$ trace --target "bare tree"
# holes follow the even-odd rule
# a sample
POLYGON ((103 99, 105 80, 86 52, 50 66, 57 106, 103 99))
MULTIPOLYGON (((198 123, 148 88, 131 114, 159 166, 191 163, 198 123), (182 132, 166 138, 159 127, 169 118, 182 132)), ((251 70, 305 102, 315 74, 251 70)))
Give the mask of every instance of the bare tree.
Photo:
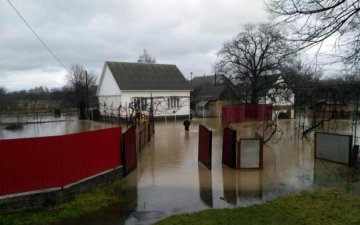
POLYGON ((96 85, 97 77, 93 72, 87 72, 85 68, 82 66, 77 64, 73 64, 75 65, 72 65, 69 72, 66 77, 67 77, 67 81, 68 85, 72 88, 75 94, 74 97, 75 102, 78 103, 82 100, 87 102, 88 103, 87 99, 90 94, 89 91, 96 85))
POLYGON ((359 51, 360 53, 360 5, 358 0, 279 0, 269 0, 267 6, 268 10, 280 20, 285 27, 292 31, 292 40, 302 42, 304 48, 322 43, 331 37, 336 37, 334 45, 343 51, 340 55, 345 62, 353 64, 357 64, 360 60, 359 51))
MULTIPOLYGON (((248 90, 250 102, 255 103, 258 101, 260 93, 263 89, 267 88, 274 82, 273 79, 262 79, 262 77, 278 74, 280 74, 280 70, 286 61, 290 60, 294 51, 291 49, 278 30, 268 24, 262 24, 254 25, 248 24, 244 26, 244 30, 237 35, 232 41, 226 42, 218 53, 219 60, 215 67, 216 73, 224 74, 235 80, 235 83, 245 90, 248 90)), ((246 92, 245 97, 245 101, 248 101, 246 92)))
POLYGON ((150 55, 145 48, 143 51, 143 54, 139 56, 138 62, 141 63, 156 63, 156 61, 155 57, 150 55))
POLYGON ((87 112, 89 108, 90 102, 90 98, 92 101, 95 94, 95 86, 97 78, 95 74, 91 72, 88 73, 83 66, 76 64, 71 66, 69 73, 68 72, 67 76, 68 85, 72 88, 74 94, 73 99, 73 103, 77 104, 79 108, 80 112, 80 119, 87 119, 87 112))

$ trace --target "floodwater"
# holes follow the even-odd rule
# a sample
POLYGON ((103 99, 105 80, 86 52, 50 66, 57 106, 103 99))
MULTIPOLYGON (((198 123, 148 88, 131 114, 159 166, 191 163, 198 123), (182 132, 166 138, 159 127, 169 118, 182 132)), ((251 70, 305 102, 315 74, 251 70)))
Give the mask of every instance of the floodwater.
MULTIPOLYGON (((185 132, 181 121, 155 122, 155 134, 151 141, 143 148, 139 156, 137 169, 127 176, 124 180, 125 209, 115 205, 95 214, 86 216, 75 221, 67 221, 66 224, 73 224, 80 225, 84 224, 97 225, 109 224, 116 225, 150 224, 172 215, 186 213, 213 208, 220 208, 243 207, 294 194, 302 190, 311 190, 319 188, 342 188, 351 193, 360 191, 359 170, 322 160, 314 160, 314 146, 313 133, 307 138, 300 139, 298 120, 279 120, 279 132, 268 142, 264 145, 263 170, 252 169, 242 170, 235 170, 221 164, 222 142, 222 128, 220 119, 194 119, 191 124, 189 132, 185 132), (213 131, 212 150, 212 171, 208 170, 198 164, 198 127, 201 123, 213 131)), ((238 132, 238 137, 254 137, 255 133, 261 134, 263 125, 256 121, 232 125, 238 132)), ((66 124, 58 125, 43 124, 40 126, 51 126, 46 130, 58 130, 75 132, 84 129, 80 126, 112 126, 89 122, 84 122, 77 125, 66 124)), ((334 130, 338 133, 351 134, 351 122, 343 121, 325 125, 322 129, 326 131, 334 130)))
MULTIPOLYGON (((74 224, 89 224, 93 225, 108 224, 124 225, 143 224, 150 224, 172 215, 186 213, 213 208, 220 208, 243 207, 294 194, 302 190, 311 190, 319 188, 342 188, 351 193, 360 191, 359 171, 342 165, 320 160, 314 160, 314 147, 312 135, 306 139, 299 138, 297 120, 283 120, 279 122, 280 130, 273 139, 264 145, 264 158, 263 169, 235 170, 221 164, 222 138, 221 120, 217 119, 194 119, 190 127, 190 132, 185 132, 181 121, 175 122, 156 122, 155 127, 155 137, 145 147, 139 155, 138 168, 124 179, 124 188, 127 198, 127 210, 116 208, 108 209, 100 215, 87 217, 79 220, 74 224), (213 131, 212 155, 213 153, 211 172, 199 165, 197 160, 198 134, 198 124, 202 124, 213 131)), ((255 132, 260 133, 262 128, 262 123, 248 122, 232 126, 238 130, 238 137, 253 137, 255 132)), ((344 121, 341 125, 337 124, 322 128, 325 130, 337 128, 337 132, 351 132, 348 121, 344 121)))
POLYGON ((96 130, 101 129, 108 128, 116 126, 116 125, 102 123, 90 121, 80 121, 75 118, 77 117, 72 117, 65 120, 62 119, 52 120, 52 122, 31 122, 23 124, 22 128, 14 130, 5 129, 6 124, 0 125, 0 139, 9 139, 24 138, 35 137, 54 136, 68 134, 78 133, 84 131, 96 130))

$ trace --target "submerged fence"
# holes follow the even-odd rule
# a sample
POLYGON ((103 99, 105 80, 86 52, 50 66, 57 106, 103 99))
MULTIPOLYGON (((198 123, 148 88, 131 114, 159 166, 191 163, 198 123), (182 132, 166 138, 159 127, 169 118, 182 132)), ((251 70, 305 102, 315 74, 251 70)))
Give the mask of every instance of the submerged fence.
POLYGON ((232 168, 235 168, 236 166, 236 130, 233 130, 229 128, 224 128, 223 135, 222 163, 232 168))
POLYGON ((330 133, 316 132, 315 135, 315 158, 319 159, 323 159, 344 164, 351 164, 352 160, 352 135, 343 135, 330 133))
POLYGON ((112 128, 60 136, 6 140, 0 140, 0 196, 26 192, 37 191, 47 189, 60 188, 115 168, 121 165, 121 127, 112 128))
POLYGON ((241 138, 237 140, 236 130, 233 130, 229 128, 224 128, 223 134, 222 163, 232 168, 243 169, 262 169, 263 165, 263 142, 261 138, 241 138))
POLYGON ((237 123, 244 122, 246 118, 245 117, 245 105, 227 105, 222 107, 222 123, 224 127, 228 127, 230 124, 231 123, 237 123))
POLYGON ((237 168, 240 169, 262 169, 263 167, 263 144, 261 139, 254 138, 250 138, 248 139, 239 139, 238 143, 237 156, 237 168))
POLYGON ((137 167, 137 158, 136 139, 136 127, 132 125, 123 135, 123 147, 122 152, 124 161, 123 164, 123 175, 125 176, 128 174, 137 167))
POLYGON ((210 170, 211 170, 212 152, 212 131, 208 129, 204 126, 203 125, 199 125, 199 135, 198 154, 198 161, 204 165, 204 166, 210 170))
POLYGON ((272 105, 266 104, 246 104, 245 107, 245 115, 246 119, 253 119, 261 121, 271 120, 272 118, 272 105))
POLYGON ((249 119, 253 120, 262 121, 271 120, 272 118, 272 106, 267 104, 244 104, 242 105, 227 105, 222 107, 222 123, 224 127, 228 127, 230 123, 239 123, 249 119))
POLYGON ((124 161, 123 162, 123 175, 125 176, 132 172, 137 166, 137 156, 139 151, 140 153, 142 149, 151 139, 151 137, 154 133, 154 121, 142 125, 130 127, 123 135, 123 146, 122 153, 124 161))

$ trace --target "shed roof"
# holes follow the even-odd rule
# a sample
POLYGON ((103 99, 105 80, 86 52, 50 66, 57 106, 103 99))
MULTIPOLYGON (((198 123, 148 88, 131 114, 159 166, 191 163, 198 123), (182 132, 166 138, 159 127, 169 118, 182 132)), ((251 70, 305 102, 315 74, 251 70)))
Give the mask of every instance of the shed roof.
POLYGON ((204 100, 208 101, 219 100, 220 95, 226 90, 227 86, 225 85, 212 85, 212 86, 204 88, 202 88, 198 94, 196 96, 194 100, 197 101, 204 100))
POLYGON ((109 68, 115 79, 118 85, 121 90, 189 90, 191 89, 189 84, 176 66, 177 65, 157 64, 131 63, 123 62, 112 62, 106 61, 105 63, 109 68))

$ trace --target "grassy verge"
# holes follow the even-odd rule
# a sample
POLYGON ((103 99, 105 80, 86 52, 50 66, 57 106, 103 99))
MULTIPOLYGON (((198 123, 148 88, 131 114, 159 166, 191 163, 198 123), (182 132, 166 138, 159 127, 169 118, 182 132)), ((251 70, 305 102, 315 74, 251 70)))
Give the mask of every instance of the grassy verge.
POLYGON ((174 216, 157 223, 159 225, 201 224, 206 225, 235 224, 240 225, 244 224, 259 225, 257 224, 291 225, 308 225, 349 224, 360 224, 360 196, 350 196, 339 190, 320 190, 312 192, 303 192, 300 194, 292 197, 279 199, 271 201, 262 205, 257 205, 245 208, 227 209, 220 209, 208 210, 196 213, 174 216))
POLYGON ((64 203, 63 203, 49 207, 43 210, 39 210, 28 212, 8 214, 4 214, 0 213, 0 225, 19 225, 36 224, 40 225, 57 223, 78 217, 93 212, 95 212, 108 206, 116 203, 120 203, 124 200, 121 193, 122 187, 122 183, 121 179, 117 179, 117 180, 111 183, 107 184, 97 187, 90 191, 85 193, 81 193, 75 196, 75 198, 64 203))

